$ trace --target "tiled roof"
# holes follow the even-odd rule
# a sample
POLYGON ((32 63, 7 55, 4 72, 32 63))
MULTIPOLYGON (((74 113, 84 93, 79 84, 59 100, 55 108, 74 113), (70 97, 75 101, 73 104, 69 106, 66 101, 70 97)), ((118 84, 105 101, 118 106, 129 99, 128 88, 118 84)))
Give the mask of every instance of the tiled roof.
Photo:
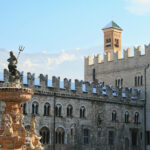
POLYGON ((122 30, 120 26, 118 25, 113 21, 112 21, 104 27, 103 30, 105 29, 112 28, 116 28, 117 29, 122 30))

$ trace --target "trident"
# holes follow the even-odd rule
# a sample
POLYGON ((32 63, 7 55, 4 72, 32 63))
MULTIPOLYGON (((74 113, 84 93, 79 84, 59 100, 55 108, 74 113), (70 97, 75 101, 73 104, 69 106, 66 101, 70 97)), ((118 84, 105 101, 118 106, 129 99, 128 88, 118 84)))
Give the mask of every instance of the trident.
POLYGON ((19 57, 19 56, 21 52, 24 52, 22 51, 26 48, 25 47, 24 48, 21 44, 18 49, 19 51, 17 58, 18 61, 19 57))

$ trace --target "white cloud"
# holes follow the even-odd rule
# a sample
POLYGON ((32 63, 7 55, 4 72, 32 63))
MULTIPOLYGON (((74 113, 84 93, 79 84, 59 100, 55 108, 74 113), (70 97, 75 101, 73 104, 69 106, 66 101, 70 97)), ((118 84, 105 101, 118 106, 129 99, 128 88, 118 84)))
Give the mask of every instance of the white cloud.
POLYGON ((42 51, 43 54, 46 54, 48 52, 46 51, 42 51))
MULTIPOLYGON (((48 51, 45 53, 42 52, 38 53, 27 53, 24 51, 20 56, 18 66, 18 70, 22 72, 23 71, 25 77, 27 72, 35 73, 36 77, 38 77, 41 73, 45 75, 47 74, 50 80, 52 76, 60 76, 61 80, 63 80, 63 78, 76 79, 83 80, 84 78, 84 56, 92 56, 96 55, 100 53, 103 54, 103 46, 98 46, 96 47, 95 47, 87 49, 82 49, 76 50, 78 49, 68 50, 63 50, 59 52, 55 53, 49 53, 48 51)), ((9 51, 0 49, 0 75, 4 68, 7 68, 8 63, 7 60, 9 57, 9 51)), ((17 55, 17 52, 15 52, 15 55, 17 55)), ((126 49, 128 47, 124 47, 123 50, 124 48, 126 49)), ((133 51, 131 48, 131 52, 133 51)))
MULTIPOLYGON (((66 78, 73 79, 78 79, 83 80, 84 76, 84 56, 87 56, 93 54, 91 53, 98 54, 96 53, 101 53, 100 49, 100 46, 96 47, 95 47, 88 49, 79 49, 79 48, 71 50, 64 50, 64 49, 59 52, 55 53, 50 53, 47 51, 42 52, 38 53, 26 53, 25 51, 22 53, 21 54, 18 62, 18 69, 19 71, 23 71, 25 76, 27 72, 35 73, 36 77, 38 77, 41 73, 45 75, 47 74, 49 77, 50 80, 51 78, 51 76, 60 76, 62 81, 66 76, 66 78)), ((8 64, 7 60, 9 57, 9 51, 0 49, 0 71, 1 73, 4 68, 7 68, 7 64, 8 64)), ((17 55, 17 52, 14 52, 15 55, 17 55)), ((102 51, 103 49, 103 48, 101 49, 102 51)))
POLYGON ((135 2, 144 3, 142 4, 150 3, 150 0, 132 0, 135 2))
POLYGON ((128 11, 134 14, 139 15, 144 15, 150 13, 150 0, 126 0, 128 4, 128 6, 126 8, 128 11))
POLYGON ((79 51, 80 49, 81 48, 76 48, 76 51, 79 51))
POLYGON ((7 64, 2 64, 3 68, 7 68, 7 64))
POLYGON ((128 2, 140 3, 145 4, 146 3, 150 3, 150 0, 125 0, 128 2))
POLYGON ((28 68, 32 68, 38 66, 38 64, 35 64, 30 61, 32 60, 27 60, 23 63, 23 67, 26 68, 27 67, 28 68))
POLYGON ((48 58, 48 65, 51 65, 53 61, 52 60, 51 58, 48 58))
POLYGON ((56 64, 58 64, 58 65, 66 61, 71 61, 75 60, 75 55, 71 54, 66 54, 68 53, 63 52, 59 57, 55 59, 56 64))

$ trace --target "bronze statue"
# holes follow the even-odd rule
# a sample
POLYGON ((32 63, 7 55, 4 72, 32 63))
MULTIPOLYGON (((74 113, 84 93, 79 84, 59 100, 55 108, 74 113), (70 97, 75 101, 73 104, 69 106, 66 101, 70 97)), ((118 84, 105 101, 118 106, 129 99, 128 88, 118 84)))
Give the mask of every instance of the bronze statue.
POLYGON ((12 51, 10 51, 10 57, 7 61, 9 62, 8 66, 9 72, 12 74, 10 75, 15 75, 16 74, 17 66, 18 61, 17 60, 12 51))
POLYGON ((9 62, 8 66, 9 72, 9 82, 14 83, 20 83, 21 79, 21 75, 19 71, 17 69, 18 59, 21 52, 22 50, 23 52, 24 48, 25 47, 19 46, 19 51, 17 59, 16 57, 13 53, 13 51, 10 51, 10 57, 7 61, 9 62))

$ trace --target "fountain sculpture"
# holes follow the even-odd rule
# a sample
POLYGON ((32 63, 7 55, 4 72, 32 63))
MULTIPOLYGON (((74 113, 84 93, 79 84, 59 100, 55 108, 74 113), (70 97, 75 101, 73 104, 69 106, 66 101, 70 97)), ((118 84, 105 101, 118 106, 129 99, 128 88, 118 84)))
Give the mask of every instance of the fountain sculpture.
MULTIPOLYGON (((26 88, 22 88, 21 85, 21 75, 17 68, 18 59, 15 56, 11 50, 10 54, 10 58, 8 59, 9 65, 8 63, 9 75, 9 82, 5 84, 5 86, 0 88, 0 101, 2 101, 6 103, 6 107, 4 112, 2 116, 2 124, 0 130, 0 150, 43 150, 43 149, 40 142, 41 137, 37 134, 35 127, 36 119, 32 117, 30 131, 26 131, 22 123, 23 116, 22 111, 21 104, 28 101, 32 98, 33 92, 33 90, 26 88)), ((19 55, 22 50, 24 49, 21 47, 19 47, 19 55)))

